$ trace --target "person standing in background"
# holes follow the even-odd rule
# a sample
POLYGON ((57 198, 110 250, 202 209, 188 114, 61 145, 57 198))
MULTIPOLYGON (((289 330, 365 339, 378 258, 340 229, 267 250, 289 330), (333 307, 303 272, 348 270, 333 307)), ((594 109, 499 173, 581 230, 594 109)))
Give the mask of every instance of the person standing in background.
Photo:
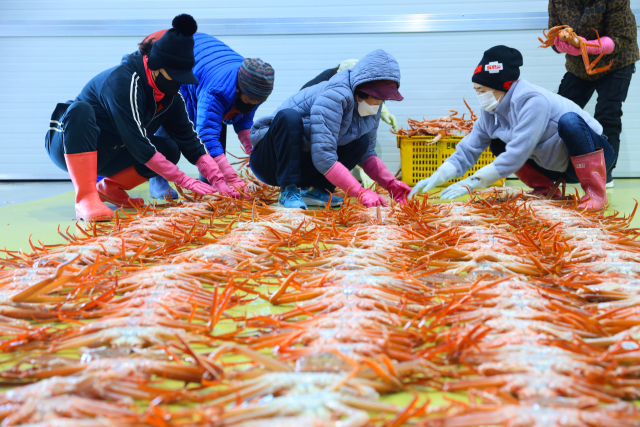
MULTIPOLYGON (((558 94, 573 101, 583 109, 596 90, 598 94, 594 117, 603 127, 603 133, 607 138, 615 153, 614 169, 619 154, 620 146, 620 135, 622 127, 622 104, 626 99, 632 76, 635 71, 635 64, 640 57, 637 39, 637 27, 635 17, 631 9, 629 0, 549 0, 549 28, 560 25, 568 25, 580 36, 592 44, 598 44, 596 30, 600 35, 602 47, 587 47, 591 60, 601 53, 605 53, 599 64, 613 64, 609 70, 593 75, 587 75, 580 50, 556 36, 554 51, 566 54, 566 72, 559 87, 558 94)), ((607 174, 607 188, 614 187, 610 169, 607 174)))

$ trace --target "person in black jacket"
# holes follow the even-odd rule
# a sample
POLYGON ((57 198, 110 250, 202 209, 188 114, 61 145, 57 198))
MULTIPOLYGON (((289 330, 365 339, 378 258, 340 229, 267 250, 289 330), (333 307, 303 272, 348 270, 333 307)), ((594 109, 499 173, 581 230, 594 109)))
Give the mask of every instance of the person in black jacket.
MULTIPOLYGON (((75 205, 77 218, 87 221, 107 220, 112 218, 112 210, 102 202, 107 201, 124 208, 143 203, 143 199, 131 199, 126 192, 156 175, 160 175, 186 189, 202 194, 215 193, 213 187, 188 176, 175 167, 182 153, 213 184, 222 176, 216 163, 212 160, 190 121, 179 88, 181 84, 198 84, 192 71, 195 61, 193 51, 193 35, 197 29, 196 21, 189 15, 178 15, 172 22, 173 28, 145 51, 138 51, 124 56, 120 64, 97 75, 88 82, 74 101, 58 104, 52 116, 50 127, 45 139, 45 145, 51 159, 58 167, 69 172, 76 191, 75 205), (154 135, 161 125, 170 137, 159 137, 154 135), (106 177, 96 185, 97 174, 106 177)), ((238 193, 226 191, 233 196, 238 193)))

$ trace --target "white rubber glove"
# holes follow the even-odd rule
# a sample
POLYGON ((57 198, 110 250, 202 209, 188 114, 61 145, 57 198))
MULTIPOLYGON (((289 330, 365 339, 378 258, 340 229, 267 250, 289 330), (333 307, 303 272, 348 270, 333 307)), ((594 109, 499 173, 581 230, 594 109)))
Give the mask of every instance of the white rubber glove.
POLYGON ((393 127, 394 132, 398 132, 398 125, 396 117, 390 113, 384 104, 382 106, 381 116, 381 120, 393 127))
POLYGON ((412 198, 416 194, 426 192, 446 182, 459 176, 455 167, 451 162, 446 162, 440 166, 430 177, 420 181, 416 184, 410 193, 408 198, 412 198))
POLYGON ((469 193, 469 191, 473 191, 478 189, 485 188, 502 178, 500 174, 492 163, 479 170, 472 176, 452 185, 443 191, 440 196, 440 200, 453 200, 469 193))

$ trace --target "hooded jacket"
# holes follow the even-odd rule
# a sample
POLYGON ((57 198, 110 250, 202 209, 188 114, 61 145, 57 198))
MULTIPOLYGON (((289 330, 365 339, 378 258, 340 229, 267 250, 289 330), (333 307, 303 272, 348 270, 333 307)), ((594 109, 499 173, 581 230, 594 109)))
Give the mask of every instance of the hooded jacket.
POLYGON ((199 138, 187 114, 183 97, 179 92, 165 105, 156 103, 154 96, 154 89, 150 86, 146 76, 142 54, 138 51, 123 57, 120 65, 104 71, 92 78, 84 87, 75 100, 89 103, 93 108, 96 118, 96 123, 100 130, 98 144, 111 148, 113 158, 121 151, 126 150, 130 151, 135 160, 143 164, 147 163, 157 151, 147 136, 154 135, 161 125, 170 137, 177 143, 182 154, 193 164, 206 152, 205 146, 199 138))
POLYGON ((533 159, 537 164, 546 169, 561 172, 566 171, 569 163, 569 155, 566 146, 558 134, 558 121, 563 114, 570 112, 578 113, 595 133, 602 134, 603 129, 599 122, 593 118, 572 101, 530 83, 523 79, 519 79, 513 84, 496 109, 492 112, 482 111, 471 132, 457 144, 455 153, 446 160, 455 166, 460 177, 475 164, 483 151, 487 149, 492 139, 499 139, 506 143, 506 151, 498 156, 492 163, 503 179, 521 168, 528 159, 533 159))
POLYGON ((194 122, 198 133, 211 155, 215 157, 224 153, 220 140, 220 136, 223 124, 233 124, 236 133, 251 128, 256 110, 260 104, 256 105, 249 113, 244 114, 238 113, 224 122, 224 117, 234 108, 236 98, 237 76, 244 58, 218 39, 209 35, 197 32, 194 36, 194 53, 196 61, 193 72, 199 81, 199 85, 182 85, 180 89, 184 97, 190 119, 194 122))
POLYGON ((337 147, 346 145, 367 134, 369 135, 369 147, 360 163, 372 156, 376 156, 375 148, 381 109, 374 115, 361 117, 358 112, 354 92, 357 86, 366 82, 378 80, 392 80, 400 85, 400 69, 394 57, 386 51, 379 49, 368 54, 352 69, 339 72, 328 81, 304 89, 290 97, 271 115, 257 119, 251 130, 251 141, 254 148, 262 140, 276 114, 283 109, 294 109, 302 115, 304 128, 303 141, 303 150, 311 152, 313 162, 318 171, 324 174, 337 162, 337 147))

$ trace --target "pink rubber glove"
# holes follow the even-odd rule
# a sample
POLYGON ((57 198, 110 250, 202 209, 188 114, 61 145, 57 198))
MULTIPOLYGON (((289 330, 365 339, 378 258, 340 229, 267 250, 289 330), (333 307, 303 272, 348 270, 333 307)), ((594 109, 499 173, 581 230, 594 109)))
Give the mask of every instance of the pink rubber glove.
MULTIPOLYGON (((587 48, 587 53, 593 55, 598 55, 601 53, 608 54, 612 53, 615 47, 615 44, 611 38, 607 37, 600 37, 602 48, 589 46, 587 48)), ((557 36, 554 41, 554 44, 559 52, 568 54, 574 56, 580 56, 582 51, 578 48, 562 40, 557 36)), ((580 37, 581 39, 587 42, 585 43, 598 45, 598 40, 587 41, 584 38, 580 37)))
POLYGON ((219 168, 218 165, 209 154, 205 154, 198 159, 196 165, 201 174, 213 185, 215 186, 220 194, 228 195, 235 198, 240 197, 240 194, 236 191, 230 188, 225 181, 224 177, 219 168))
POLYGON ((244 149, 244 150, 247 154, 251 154, 253 147, 250 140, 250 129, 241 130, 238 134, 239 139, 244 149))
POLYGON ((239 191, 242 191, 246 193, 246 183, 240 179, 233 168, 228 161, 225 155, 221 154, 213 159, 217 164, 227 184, 239 191))
POLYGON ((362 167, 366 174, 388 191, 390 192, 393 199, 398 203, 405 204, 407 200, 406 197, 411 191, 410 187, 404 183, 396 179, 389 171, 384 163, 377 156, 371 156, 362 163, 362 167))
POLYGON ((331 183, 345 191, 347 193, 347 197, 357 197, 364 206, 368 207, 383 206, 387 205, 384 199, 370 190, 365 190, 345 166, 338 162, 336 162, 325 175, 325 176, 331 183))
POLYGON ((193 191, 201 195, 215 193, 215 189, 211 186, 196 179, 190 177, 185 174, 175 165, 166 159, 167 158, 158 151, 154 155, 145 165, 155 172, 162 176, 169 181, 173 182, 177 185, 188 190, 193 191))

